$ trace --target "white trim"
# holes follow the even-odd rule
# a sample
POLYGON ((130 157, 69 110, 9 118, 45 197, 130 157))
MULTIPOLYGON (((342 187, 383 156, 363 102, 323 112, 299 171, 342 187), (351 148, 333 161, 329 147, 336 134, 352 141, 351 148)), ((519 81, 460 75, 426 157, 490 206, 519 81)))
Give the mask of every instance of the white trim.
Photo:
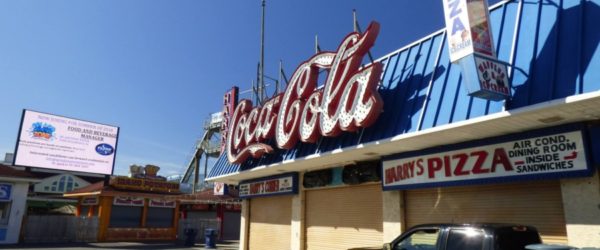
POLYGON ((22 177, 24 178, 18 177, 14 177, 0 176, 0 181, 13 182, 21 182, 36 183, 41 181, 41 179, 28 178, 22 177))
POLYGON ((28 196, 27 201, 39 201, 56 202, 62 202, 75 203, 79 202, 77 200, 69 199, 54 198, 36 197, 29 197, 28 196))

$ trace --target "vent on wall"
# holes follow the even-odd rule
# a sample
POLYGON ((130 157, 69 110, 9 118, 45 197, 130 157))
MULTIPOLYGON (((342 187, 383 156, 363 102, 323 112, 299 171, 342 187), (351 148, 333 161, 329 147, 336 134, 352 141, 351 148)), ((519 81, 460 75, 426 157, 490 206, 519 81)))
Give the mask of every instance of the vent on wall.
POLYGON ((357 184, 368 182, 376 182, 381 180, 381 174, 379 165, 379 161, 374 161, 370 162, 360 162, 355 165, 344 166, 342 179, 344 183, 352 185, 357 184))

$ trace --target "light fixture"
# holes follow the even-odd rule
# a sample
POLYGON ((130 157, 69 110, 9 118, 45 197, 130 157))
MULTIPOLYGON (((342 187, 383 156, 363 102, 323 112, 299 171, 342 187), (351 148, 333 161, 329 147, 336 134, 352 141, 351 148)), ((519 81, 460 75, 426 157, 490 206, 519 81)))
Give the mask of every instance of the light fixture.
POLYGON ((564 120, 564 118, 560 116, 553 116, 549 117, 540 119, 537 120, 543 123, 552 123, 564 120))

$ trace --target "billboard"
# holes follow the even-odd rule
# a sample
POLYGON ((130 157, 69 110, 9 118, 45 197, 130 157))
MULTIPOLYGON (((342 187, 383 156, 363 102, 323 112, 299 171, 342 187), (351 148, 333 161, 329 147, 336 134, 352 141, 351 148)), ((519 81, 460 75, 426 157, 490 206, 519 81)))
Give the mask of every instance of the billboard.
POLYGON ((111 175, 113 171, 119 131, 118 127, 95 123, 59 116, 28 110, 24 110, 22 118, 15 151, 14 165, 31 167, 111 175))

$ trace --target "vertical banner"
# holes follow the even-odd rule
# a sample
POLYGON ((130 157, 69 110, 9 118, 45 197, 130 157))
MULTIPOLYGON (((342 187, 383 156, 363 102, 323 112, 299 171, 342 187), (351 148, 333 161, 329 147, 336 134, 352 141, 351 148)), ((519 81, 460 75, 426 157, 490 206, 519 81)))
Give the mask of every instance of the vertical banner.
POLYGON ((490 26, 487 2, 484 0, 443 0, 446 25, 447 37, 449 48, 451 62, 455 63, 460 59, 474 53, 485 55, 494 58, 496 57, 493 44, 492 34, 490 26))
POLYGON ((483 0, 443 0, 446 25, 446 30, 451 62, 459 64, 465 84, 467 92, 470 96, 496 101, 501 101, 510 97, 510 84, 507 67, 505 63, 498 61, 496 57, 489 17, 487 1, 483 0))
POLYGON ((225 147, 227 142, 227 132, 229 128, 231 121, 231 117, 237 105, 238 101, 238 96, 239 88, 235 86, 231 90, 226 93, 223 98, 223 105, 222 118, 223 118, 221 126, 221 148, 220 152, 222 153, 225 151, 225 147))

